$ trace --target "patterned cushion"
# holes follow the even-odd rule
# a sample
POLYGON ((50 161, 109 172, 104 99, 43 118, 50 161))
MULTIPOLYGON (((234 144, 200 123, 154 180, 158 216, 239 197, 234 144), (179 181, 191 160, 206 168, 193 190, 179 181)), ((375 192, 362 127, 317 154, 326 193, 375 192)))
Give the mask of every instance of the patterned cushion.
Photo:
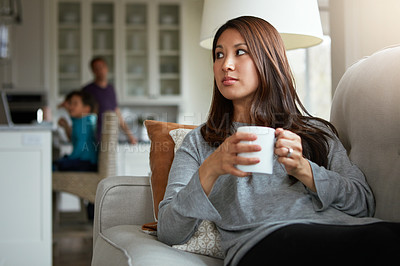
POLYGON ((199 226, 197 230, 189 240, 185 244, 177 245, 173 245, 172 247, 177 249, 199 254, 215 257, 223 259, 224 257, 221 247, 221 236, 213 222, 207 220, 203 220, 199 226))

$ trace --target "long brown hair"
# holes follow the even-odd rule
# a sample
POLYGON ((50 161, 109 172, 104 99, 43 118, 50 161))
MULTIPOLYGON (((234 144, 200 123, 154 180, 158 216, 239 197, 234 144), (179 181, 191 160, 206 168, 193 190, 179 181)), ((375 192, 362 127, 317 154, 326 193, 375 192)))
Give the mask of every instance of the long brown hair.
MULTIPOLYGON (((244 39, 247 45, 249 54, 254 62, 258 72, 259 86, 256 91, 250 107, 250 119, 252 125, 288 129, 302 137, 303 155, 307 158, 321 166, 327 166, 328 162, 327 158, 329 149, 328 140, 331 134, 317 126, 311 120, 319 121, 327 126, 335 135, 337 132, 332 124, 322 119, 311 116, 302 104, 296 92, 294 79, 287 59, 284 44, 279 34, 271 24, 262 19, 249 16, 243 16, 227 21, 216 33, 213 43, 213 62, 216 58, 215 51, 218 39, 225 30, 231 28, 236 29, 244 39)), ((232 101, 225 98, 219 91, 214 78, 214 89, 212 102, 207 122, 201 129, 202 136, 211 146, 218 147, 229 135, 233 134, 232 127, 234 112, 232 101)))

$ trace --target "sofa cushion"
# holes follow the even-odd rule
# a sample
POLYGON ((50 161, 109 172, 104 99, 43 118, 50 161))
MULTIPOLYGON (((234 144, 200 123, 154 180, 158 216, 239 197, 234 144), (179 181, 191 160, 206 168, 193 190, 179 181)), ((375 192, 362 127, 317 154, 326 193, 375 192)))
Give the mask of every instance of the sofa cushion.
POLYGON ((338 130, 340 139, 346 148, 352 161, 363 171, 376 199, 376 210, 375 217, 400 222, 400 110, 400 77, 399 73, 400 65, 400 46, 394 46, 383 50, 363 59, 349 68, 340 81, 334 96, 331 113, 331 121, 338 130))
POLYGON ((197 127, 192 125, 184 125, 175 123, 146 120, 145 124, 151 144, 150 153, 151 184, 151 186, 153 199, 154 215, 157 220, 158 218, 158 205, 163 199, 168 180, 169 171, 174 157, 174 142, 169 134, 171 130, 179 128, 193 129, 197 127))
POLYGON ((223 265, 223 260, 217 259, 210 257, 191 253, 172 248, 162 242, 158 241, 156 237, 143 233, 140 226, 130 225, 120 225, 104 230, 96 242, 94 250, 92 265, 131 265, 146 266, 150 265, 175 266, 202 265, 219 266, 223 265))

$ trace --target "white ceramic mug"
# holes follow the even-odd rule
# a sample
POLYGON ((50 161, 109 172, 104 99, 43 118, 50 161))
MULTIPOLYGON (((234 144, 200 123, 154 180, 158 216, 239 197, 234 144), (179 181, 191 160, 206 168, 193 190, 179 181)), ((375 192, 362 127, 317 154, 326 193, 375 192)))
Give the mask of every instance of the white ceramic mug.
POLYGON ((252 133, 257 135, 257 139, 253 141, 241 141, 241 143, 252 144, 256 144, 261 146, 261 151, 244 153, 239 153, 238 156, 250 158, 252 157, 256 157, 260 159, 259 163, 251 165, 237 165, 236 167, 240 170, 246 172, 257 173, 272 174, 273 172, 274 147, 275 141, 275 129, 267 127, 257 126, 244 126, 238 128, 237 132, 245 132, 252 133))

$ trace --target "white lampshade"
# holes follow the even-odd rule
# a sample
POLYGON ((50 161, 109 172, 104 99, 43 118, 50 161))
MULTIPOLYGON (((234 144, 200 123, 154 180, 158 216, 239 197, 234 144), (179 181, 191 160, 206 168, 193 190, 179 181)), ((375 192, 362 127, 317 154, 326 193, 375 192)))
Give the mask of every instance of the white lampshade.
POLYGON ((287 50, 299 48, 304 48, 316 45, 322 42, 323 35, 320 18, 317 0, 205 0, 204 2, 200 42, 201 46, 207 49, 212 49, 212 44, 214 36, 219 27, 229 20, 244 15, 259 17, 267 21, 274 26, 281 35, 287 50))

